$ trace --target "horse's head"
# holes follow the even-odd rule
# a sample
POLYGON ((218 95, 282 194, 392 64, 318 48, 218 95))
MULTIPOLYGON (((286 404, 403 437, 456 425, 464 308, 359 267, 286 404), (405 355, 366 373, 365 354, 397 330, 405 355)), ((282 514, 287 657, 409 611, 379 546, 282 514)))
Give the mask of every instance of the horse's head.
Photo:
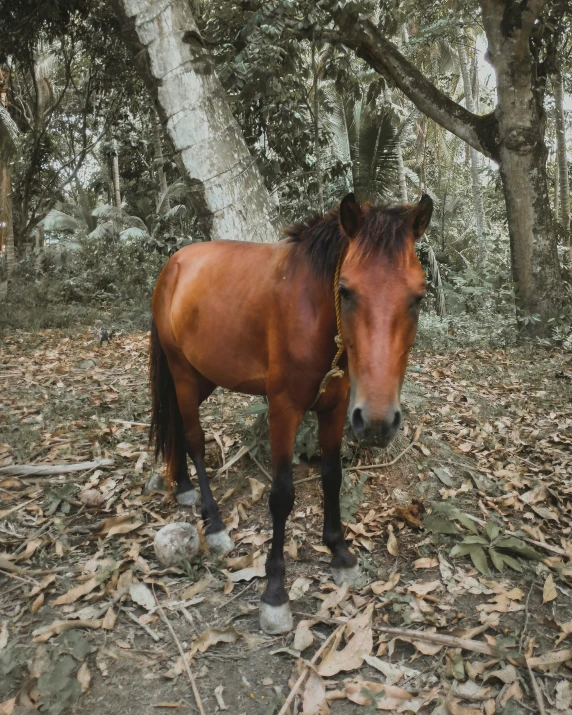
POLYGON ((348 357, 351 386, 350 409, 351 424, 358 436, 377 437, 385 447, 395 435, 401 423, 400 394, 409 355, 416 334, 420 305, 426 291, 423 271, 415 251, 415 241, 423 235, 430 221, 433 205, 431 198, 424 194, 418 204, 385 211, 368 205, 360 207, 353 194, 348 194, 340 204, 339 217, 341 229, 350 239, 337 288, 341 298, 342 334, 348 357))

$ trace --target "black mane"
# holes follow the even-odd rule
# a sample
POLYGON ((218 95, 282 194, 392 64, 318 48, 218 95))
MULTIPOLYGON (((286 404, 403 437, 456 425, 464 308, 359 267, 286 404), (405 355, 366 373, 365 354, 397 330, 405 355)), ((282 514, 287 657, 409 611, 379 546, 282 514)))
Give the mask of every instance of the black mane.
MULTIPOLYGON (((316 214, 305 223, 298 223, 284 229, 288 243, 295 244, 304 252, 315 274, 328 279, 333 278, 340 253, 347 247, 349 240, 340 228, 339 219, 339 205, 323 216, 316 214)), ((386 208, 365 204, 363 208, 364 216, 362 227, 355 239, 363 256, 373 252, 383 253, 392 258, 405 249, 409 233, 406 229, 406 217, 413 207, 405 206, 386 208)))

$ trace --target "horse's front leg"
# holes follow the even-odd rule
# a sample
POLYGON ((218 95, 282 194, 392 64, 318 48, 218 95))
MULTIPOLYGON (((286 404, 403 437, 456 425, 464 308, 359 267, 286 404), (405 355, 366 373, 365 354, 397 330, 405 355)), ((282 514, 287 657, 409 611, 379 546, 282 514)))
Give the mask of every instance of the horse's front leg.
POLYGON ((321 470, 324 499, 324 518, 323 541, 332 553, 332 559, 330 565, 335 582, 339 585, 345 582, 356 586, 362 584, 362 576, 359 569, 356 556, 350 552, 343 535, 340 512, 340 492, 342 480, 341 449, 347 405, 344 401, 332 410, 318 413, 319 433, 319 439, 321 451, 321 470))
POLYGON ((285 576, 284 547, 286 521, 292 510, 294 502, 294 488, 292 474, 292 456, 296 431, 302 417, 303 413, 293 407, 289 401, 281 398, 270 399, 269 415, 270 419, 270 438, 272 457, 272 471, 273 481, 269 501, 273 525, 273 532, 271 548, 266 563, 267 586, 261 597, 260 612, 260 626, 267 634, 277 634, 289 632, 293 626, 288 597, 284 582, 285 576))

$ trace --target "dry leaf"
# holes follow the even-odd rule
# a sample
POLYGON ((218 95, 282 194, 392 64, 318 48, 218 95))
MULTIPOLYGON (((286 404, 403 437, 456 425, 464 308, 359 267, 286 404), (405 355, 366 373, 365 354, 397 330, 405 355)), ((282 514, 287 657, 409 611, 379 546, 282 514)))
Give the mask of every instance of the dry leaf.
POLYGON ((351 683, 345 687, 344 692, 348 700, 359 705, 372 705, 375 701, 376 709, 390 711, 394 711, 406 701, 411 700, 412 696, 405 690, 396 686, 384 684, 378 682, 360 681, 355 683, 351 683))
POLYGON ((142 583, 131 583, 129 590, 131 600, 149 611, 153 610, 156 606, 155 598, 149 587, 142 583))
POLYGON ((262 554, 257 559, 253 561, 252 566, 245 568, 233 573, 226 571, 225 572, 229 580, 230 580, 234 583, 241 581, 250 581, 254 578, 261 578, 265 576, 265 572, 266 554, 262 554))
POLYGON ((40 593, 33 602, 31 606, 31 612, 35 615, 39 610, 43 604, 45 599, 45 597, 44 593, 40 593))
POLYGON ((480 686, 472 680, 468 680, 465 682, 456 684, 453 690, 453 694, 458 696, 466 700, 479 701, 484 701, 496 696, 496 691, 490 686, 480 686))
POLYGON ((51 604, 52 606, 67 605, 73 603, 79 599, 92 591, 100 584, 100 580, 95 577, 73 588, 66 593, 54 600, 51 604))
POLYGON ((16 697, 15 697, 0 704, 0 715, 11 715, 14 711, 16 704, 16 697))
POLYGON ((447 701, 447 708, 446 712, 450 715, 482 715, 482 710, 479 708, 468 707, 461 704, 460 700, 452 699, 447 701))
POLYGON ((107 611, 102 621, 102 628, 105 630, 113 630, 117 619, 117 614, 111 606, 107 611))
POLYGON ((0 651, 2 651, 6 646, 8 642, 8 621, 4 621, 0 630, 0 651))
POLYGON ((311 670, 304 690, 302 715, 329 715, 330 709, 326 697, 326 688, 323 679, 313 670, 311 670))
POLYGON ((554 583, 552 574, 549 575, 544 584, 543 591, 543 603, 546 603, 556 599, 557 597, 557 592, 554 583))
POLYGON ((390 524, 388 528, 389 534, 387 545, 387 550, 392 556, 397 557, 399 552, 397 540, 393 532, 393 528, 390 524))
POLYGON ((258 502, 262 497, 266 488, 265 484, 254 478, 249 478, 250 485, 251 489, 251 503, 254 504, 258 502))
POLYGON ((301 620, 298 624, 295 630, 293 647, 296 651, 301 652, 312 645, 314 641, 314 637, 310 629, 311 625, 313 625, 315 621, 305 620, 301 620))
POLYGON ((559 682, 556 686, 556 692, 555 703, 557 710, 566 712, 568 713, 572 711, 572 683, 564 680, 559 682))
POLYGON ((233 591, 234 587, 234 583, 227 577, 227 581, 225 583, 223 590, 224 595, 228 595, 233 591))
POLYGON ((557 624, 561 630, 561 632, 558 637, 555 643, 557 645, 570 635, 572 635, 572 622, 558 622, 557 624))
POLYGON ((394 664, 384 661, 377 657, 368 655, 364 657, 365 662, 379 671, 386 677, 386 683, 390 685, 398 683, 403 677, 412 678, 419 675, 420 671, 412 669, 400 664, 394 664))
POLYGON ((321 604, 318 611, 318 615, 328 617, 329 611, 337 607, 347 596, 349 588, 349 584, 345 583, 340 587, 332 591, 324 600, 321 604))
POLYGON ((201 634, 201 636, 194 641, 187 655, 190 660, 197 652, 203 653, 212 646, 220 642, 229 643, 235 643, 242 635, 232 626, 225 629, 209 628, 201 634))
POLYGON ((434 568, 439 566, 439 560, 436 558, 423 557, 418 559, 413 562, 413 568, 416 569, 434 568))
POLYGON ((298 556, 298 545, 294 538, 291 538, 285 548, 285 552, 294 560, 297 560, 298 556))
POLYGON ((366 655, 370 655, 373 647, 373 634, 371 624, 372 605, 362 614, 360 614, 346 624, 345 633, 354 633, 342 650, 330 650, 323 659, 318 668, 318 673, 323 676, 330 677, 342 671, 350 671, 359 668, 362 664, 366 655))
POLYGON ((78 628, 100 629, 103 621, 91 619, 93 620, 82 620, 56 621, 49 625, 33 631, 33 642, 46 642, 55 635, 59 635, 65 631, 78 628))
POLYGON ((224 686, 221 684, 215 688, 214 693, 217 704, 220 710, 228 710, 228 706, 224 703, 223 694, 224 686))
POLYGON ((423 582, 415 583, 407 587, 407 591, 414 593, 416 596, 421 597, 441 587, 441 582, 437 580, 430 582, 423 582))
POLYGON ((370 587, 372 591, 375 595, 380 595, 380 594, 393 589, 396 586, 400 579, 400 573, 394 573, 387 582, 383 582, 379 581, 372 583, 370 587))
POLYGON ((82 691, 85 693, 89 688, 90 683, 91 679, 91 674, 88 667, 88 663, 84 662, 78 671, 77 675, 77 679, 81 685, 82 691))
POLYGON ((496 678, 502 681, 503 683, 508 684, 518 681, 518 674, 516 669, 514 666, 509 664, 503 668, 489 673, 483 678, 483 683, 492 678, 496 678))
POLYGON ((202 593, 206 591, 213 584, 215 580, 211 576, 207 576, 194 584, 184 589, 178 596, 178 600, 187 600, 191 599, 197 595, 202 593))
POLYGON ((564 649, 556 651, 550 651, 547 653, 534 657, 528 659, 528 664, 532 667, 546 667, 557 663, 561 663, 572 659, 572 648, 568 649, 564 649))
POLYGON ((297 600, 303 597, 303 596, 308 590, 313 580, 309 578, 303 577, 298 577, 294 582, 289 592, 289 596, 290 600, 297 600))

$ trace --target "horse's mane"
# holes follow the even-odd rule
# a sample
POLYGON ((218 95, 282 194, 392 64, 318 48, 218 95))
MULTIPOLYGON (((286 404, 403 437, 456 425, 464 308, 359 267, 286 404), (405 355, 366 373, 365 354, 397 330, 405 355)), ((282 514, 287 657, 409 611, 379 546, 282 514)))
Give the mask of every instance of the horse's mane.
MULTIPOLYGON (((283 229, 287 236, 286 242, 294 244, 304 253, 314 273, 327 279, 333 278, 339 256, 349 243, 349 239, 340 228, 339 219, 339 206, 336 206, 325 215, 316 214, 304 223, 298 223, 283 229)), ((412 207, 402 206, 392 208, 378 207, 366 203, 362 207, 365 216, 358 236, 353 240, 357 241, 361 254, 383 253, 391 259, 405 250, 409 233, 406 229, 405 219, 412 207)))

